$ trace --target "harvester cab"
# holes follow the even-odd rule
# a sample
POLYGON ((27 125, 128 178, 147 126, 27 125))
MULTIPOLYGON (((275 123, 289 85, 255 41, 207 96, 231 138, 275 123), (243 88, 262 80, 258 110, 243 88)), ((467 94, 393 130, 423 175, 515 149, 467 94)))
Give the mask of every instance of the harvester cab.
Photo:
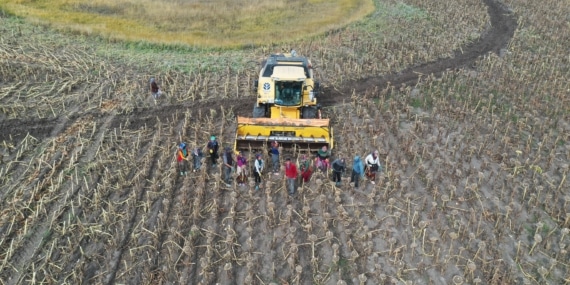
POLYGON ((298 57, 294 51, 290 54, 272 55, 266 60, 254 85, 257 99, 253 109, 253 118, 238 117, 235 149, 259 149, 268 147, 270 142, 276 141, 286 148, 295 148, 313 150, 317 150, 324 146, 333 148, 332 131, 329 120, 321 118, 320 106, 317 102, 319 83, 315 81, 311 63, 306 57, 298 57))

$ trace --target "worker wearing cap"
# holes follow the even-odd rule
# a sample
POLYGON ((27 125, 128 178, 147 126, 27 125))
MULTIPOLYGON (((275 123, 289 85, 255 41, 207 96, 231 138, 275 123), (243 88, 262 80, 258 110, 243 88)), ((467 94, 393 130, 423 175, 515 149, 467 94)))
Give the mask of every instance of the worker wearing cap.
POLYGON ((366 174, 369 178, 372 184, 375 184, 375 178, 376 172, 382 171, 382 167, 380 163, 379 154, 378 150, 375 150, 365 158, 366 170, 365 169, 366 174))
POLYGON ((177 160, 179 168, 180 174, 181 175, 186 175, 187 173, 187 167, 188 153, 186 144, 183 142, 179 144, 177 152, 177 160))
POLYGON ((218 142, 216 138, 217 137, 213 135, 210 137, 210 141, 207 144, 208 153, 209 153, 211 159, 212 165, 212 167, 217 167, 216 162, 218 158, 219 143, 218 142))
POLYGON ((346 169, 345 159, 341 157, 339 157, 332 163, 331 167, 333 171, 333 180, 335 184, 337 187, 341 185, 341 178, 342 174, 346 169))

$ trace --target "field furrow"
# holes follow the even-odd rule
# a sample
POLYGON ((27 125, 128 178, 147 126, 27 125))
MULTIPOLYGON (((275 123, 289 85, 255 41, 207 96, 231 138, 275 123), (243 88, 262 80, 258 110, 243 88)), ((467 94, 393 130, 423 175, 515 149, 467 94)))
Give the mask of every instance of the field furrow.
POLYGON ((289 40, 283 35, 274 35, 284 44, 251 45, 233 50, 123 42, 90 36, 92 32, 62 33, 0 12, 0 284, 363 284, 562 284, 569 278, 570 216, 570 123, 568 91, 570 87, 569 31, 564 20, 570 11, 563 1, 497 0, 468 1, 374 0, 377 9, 365 19, 308 39, 289 40), (245 185, 237 185, 235 174, 227 186, 220 157, 213 168, 204 145, 215 134, 222 149, 233 148, 237 116, 251 116, 257 93, 252 90, 261 62, 271 53, 292 49, 310 58, 321 87, 317 100, 335 132, 331 160, 345 158, 347 168, 339 184, 332 183, 332 173, 316 171, 307 183, 298 182, 296 194, 288 195, 283 163, 288 156, 298 165, 304 155, 313 161, 315 153, 300 149, 282 149, 280 174, 273 174, 267 149, 244 149, 250 173, 245 185), (357 188, 350 178, 356 155, 362 160, 377 149, 382 167, 373 184, 367 177, 359 177, 357 188), (194 173, 191 158, 187 175, 180 172, 175 153, 180 142, 205 150, 202 168, 194 173), (256 190, 252 173, 255 154, 260 154, 266 163, 260 190, 256 190), (150 96, 149 78, 155 77, 163 93, 156 101, 150 96))
MULTIPOLYGON (((58 220, 67 207, 69 207, 68 203, 73 200, 80 191, 88 191, 82 181, 78 179, 77 172, 87 165, 94 158, 104 136, 107 127, 111 122, 113 117, 111 115, 98 131, 92 140, 86 140, 89 136, 87 132, 92 129, 77 129, 76 142, 71 144, 70 151, 69 160, 65 162, 67 168, 60 170, 60 173, 69 172, 70 179, 65 181, 60 178, 52 187, 57 190, 47 196, 56 196, 48 198, 45 207, 43 204, 43 197, 39 198, 38 206, 32 206, 38 213, 43 211, 43 214, 36 214, 37 218, 34 226, 24 235, 25 239, 20 239, 13 249, 11 245, 12 254, 6 259, 11 268, 3 271, 2 275, 7 276, 8 284, 15 284, 19 283, 22 276, 28 269, 31 260, 35 258, 44 241, 49 240, 54 223, 58 220)), ((28 230, 24 227, 24 231, 28 230)))

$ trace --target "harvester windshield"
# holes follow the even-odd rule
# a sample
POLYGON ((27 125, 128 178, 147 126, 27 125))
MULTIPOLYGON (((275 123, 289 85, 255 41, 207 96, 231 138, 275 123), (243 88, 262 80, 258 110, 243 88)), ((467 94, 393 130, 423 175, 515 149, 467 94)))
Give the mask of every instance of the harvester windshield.
POLYGON ((302 92, 302 82, 277 82, 278 85, 275 91, 276 92, 275 97, 275 104, 283 106, 296 106, 301 104, 302 96, 301 98, 302 92))

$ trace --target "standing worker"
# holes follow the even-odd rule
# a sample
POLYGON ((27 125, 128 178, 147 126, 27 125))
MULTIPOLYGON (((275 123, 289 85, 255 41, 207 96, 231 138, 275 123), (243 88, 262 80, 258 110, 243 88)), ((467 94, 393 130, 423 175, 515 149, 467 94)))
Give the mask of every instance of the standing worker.
POLYGON ((322 146, 322 148, 318 150, 315 160, 315 164, 317 168, 318 169, 322 171, 320 172, 325 172, 328 170, 329 164, 329 160, 330 152, 327 147, 328 146, 322 146))
POLYGON ((216 136, 212 135, 210 138, 210 140, 207 145, 207 148, 210 155, 212 166, 213 167, 217 167, 216 162, 218 158, 219 143, 218 142, 216 138, 216 136))
POLYGON ((162 92, 156 81, 154 77, 150 79, 150 87, 151 93, 154 99, 157 100, 160 96, 162 93, 162 92))
POLYGON ((341 185, 341 174, 345 171, 346 167, 344 158, 340 157, 333 161, 332 165, 333 175, 333 181, 337 183, 335 184, 337 187, 341 185))
POLYGON ((280 168, 279 161, 279 154, 280 156, 279 149, 279 145, 276 140, 271 143, 271 147, 269 152, 271 155, 272 161, 273 171, 275 175, 279 175, 279 166, 280 168))
POLYGON ((259 190, 261 181, 261 176, 264 166, 264 162, 262 159, 261 154, 256 154, 256 159, 254 165, 254 169, 255 185, 255 190, 259 190))
POLYGON ((302 180, 306 184, 310 179, 313 171, 313 167, 311 165, 311 160, 307 158, 307 154, 303 154, 301 157, 299 164, 302 180))
POLYGON ((237 178, 238 186, 243 186, 245 183, 247 176, 247 160, 243 154, 243 152, 239 151, 236 158, 237 164, 236 172, 237 178))
POLYGON ((374 152, 370 154, 365 158, 366 168, 366 174, 369 178, 372 184, 376 184, 375 183, 376 172, 382 171, 382 167, 380 163, 379 154, 378 150, 375 150, 374 152))
POLYGON ((298 174, 296 165, 292 162, 290 158, 287 158, 285 164, 285 174, 287 182, 287 186, 289 194, 290 195, 294 195, 295 193, 295 183, 298 174))
POLYGON ((300 159, 299 162, 299 168, 301 172, 308 170, 308 169, 311 164, 311 160, 307 158, 307 156, 306 154, 302 154, 300 159))
POLYGON ((224 152, 223 155, 223 162, 224 176, 224 180, 226 184, 227 187, 230 187, 231 176, 233 168, 234 162, 232 155, 232 151, 230 147, 226 147, 224 152))
POLYGON ((358 188, 359 184, 359 180, 364 177, 364 167, 362 162, 360 156, 356 155, 354 158, 353 162, 351 178, 351 182, 353 182, 355 188, 358 188))
POLYGON ((195 147, 193 151, 192 150, 193 164, 194 167, 193 172, 199 171, 202 163, 201 158, 202 160, 203 154, 202 149, 199 147, 195 147))
POLYGON ((178 147, 177 154, 177 160, 180 173, 180 175, 186 175, 187 173, 187 167, 188 153, 186 145, 184 142, 181 142, 178 147))

